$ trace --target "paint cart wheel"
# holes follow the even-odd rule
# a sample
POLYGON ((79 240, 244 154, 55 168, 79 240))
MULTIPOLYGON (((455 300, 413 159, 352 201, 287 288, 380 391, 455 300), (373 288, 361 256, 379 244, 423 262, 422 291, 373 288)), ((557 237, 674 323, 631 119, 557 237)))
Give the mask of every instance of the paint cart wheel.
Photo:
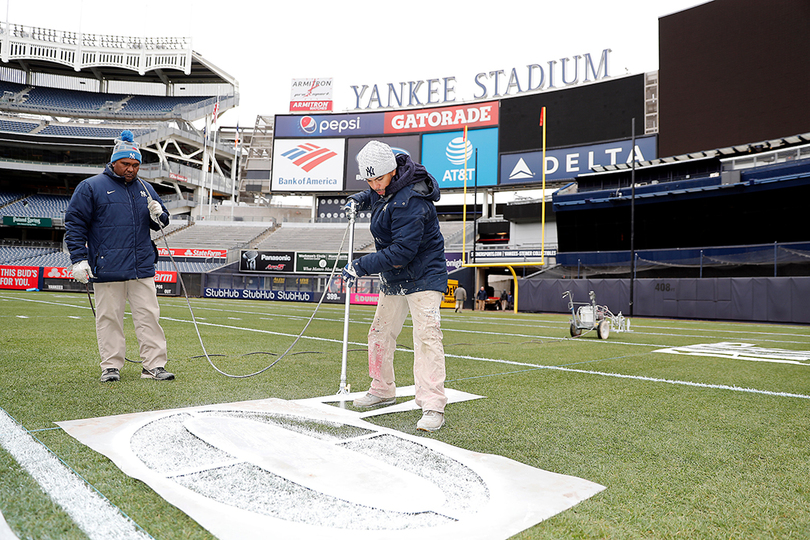
POLYGON ((577 337, 582 334, 581 333, 581 328, 577 327, 577 325, 573 322, 571 322, 570 327, 570 333, 572 337, 577 337))
POLYGON ((608 339, 610 331, 610 324, 609 320, 604 319, 598 323, 597 328, 597 334, 600 339, 608 339))

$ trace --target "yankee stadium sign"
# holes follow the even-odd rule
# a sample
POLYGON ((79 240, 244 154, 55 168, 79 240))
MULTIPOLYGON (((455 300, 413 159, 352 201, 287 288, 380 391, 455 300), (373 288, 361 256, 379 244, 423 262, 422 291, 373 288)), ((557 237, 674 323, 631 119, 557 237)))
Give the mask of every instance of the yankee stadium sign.
MULTIPOLYGON (((510 70, 495 70, 476 74, 472 82, 475 86, 473 100, 489 99, 574 85, 580 82, 589 82, 609 78, 609 55, 612 49, 604 49, 597 59, 589 53, 548 61, 545 65, 532 64, 519 68, 514 67, 510 70)), ((433 79, 369 85, 350 85, 354 98, 354 110, 413 107, 452 103, 456 101, 456 78, 452 76, 433 79)))

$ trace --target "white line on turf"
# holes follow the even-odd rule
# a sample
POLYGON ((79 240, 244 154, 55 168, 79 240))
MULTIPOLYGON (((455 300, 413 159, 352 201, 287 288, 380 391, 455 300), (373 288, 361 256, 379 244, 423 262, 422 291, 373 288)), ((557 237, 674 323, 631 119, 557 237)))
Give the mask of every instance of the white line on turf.
POLYGON ((138 529, 136 524, 91 488, 29 434, 4 411, 0 408, 0 444, 40 486, 46 494, 68 514, 85 534, 92 540, 125 539, 141 540, 153 537, 138 529))
MULTIPOLYGON (((533 328, 562 329, 567 335, 569 322, 565 321, 557 325, 552 321, 541 321, 546 324, 525 324, 505 323, 508 319, 504 317, 492 318, 479 318, 475 320, 468 318, 447 317, 447 314, 443 314, 443 331, 456 331, 480 334, 509 335, 516 337, 527 337, 549 339, 560 339, 560 336, 542 336, 519 334, 506 334, 499 332, 484 332, 473 330, 467 330, 455 329, 447 325, 447 323, 463 322, 465 324, 485 324, 489 326, 496 324, 500 327, 508 326, 533 328)), ((786 333, 747 332, 735 330, 706 330, 704 334, 689 334, 640 331, 638 324, 633 331, 634 335, 706 339, 736 339, 735 334, 751 335, 755 334, 770 335, 781 335, 794 338, 806 338, 810 341, 810 335, 806 336, 786 333)), ((201 310, 254 315, 270 315, 292 319, 308 320, 309 316, 292 315, 275 311, 271 313, 264 313, 259 311, 241 310, 230 307, 226 309, 200 305, 193 308, 201 310)), ((756 338, 761 341, 781 343, 808 344, 808 341, 788 341, 780 339, 756 338)), ((316 317, 315 321, 336 322, 342 323, 342 317, 336 319, 332 318, 316 317)), ((614 339, 609 342, 626 345, 642 345, 637 343, 627 342, 619 342, 614 339)), ((367 324, 367 321, 349 320, 354 324, 367 324)), ((286 310, 301 311, 290 306, 284 306, 286 310)), ((668 328, 650 326, 644 328, 668 328)), ((335 312, 336 316, 343 313, 339 312, 335 312)), ((174 307, 186 307, 178 305, 174 307)), ((319 309, 324 310, 323 306, 319 309)))
MULTIPOLYGON (((445 353, 446 357, 535 368, 574 373, 593 375, 651 382, 655 382, 695 387, 726 390, 772 396, 810 399, 810 395, 795 394, 782 392, 777 392, 724 385, 719 385, 648 377, 587 370, 580 370, 557 366, 542 365, 499 359, 445 353)), ((292 334, 261 329, 248 328, 211 323, 201 323, 205 325, 222 328, 290 337, 298 337, 292 334)), ((305 339, 342 344, 342 340, 304 335, 301 339, 305 339)), ((193 323, 189 320, 165 318, 174 322, 193 323)), ((397 347, 396 351, 413 353, 412 350, 397 347)), ((354 342, 349 341, 348 344, 366 346, 366 343, 354 342)))
MULTIPOLYGON (((492 362, 541 369, 546 369, 629 379, 653 382, 661 382, 669 384, 728 390, 784 397, 793 397, 810 399, 810 396, 804 395, 736 387, 723 385, 717 385, 646 377, 617 374, 597 371, 579 370, 554 366, 548 366, 497 359, 456 355, 449 353, 445 353, 445 357, 469 359, 487 362, 492 362)), ((198 324, 230 329, 269 334, 295 338, 297 335, 260 329, 256 329, 204 322, 200 323, 198 318, 198 324)), ((341 340, 304 335, 302 338, 311 340, 338 343, 342 343, 341 340)), ((166 320, 185 323, 191 323, 193 321, 166 317, 160 317, 166 320)), ((28 301, 59 305, 66 305, 52 302, 33 300, 28 301)), ((411 349, 398 348, 398 351, 413 353, 411 349)), ((353 345, 366 346, 366 343, 354 342, 348 342, 353 345)), ((525 337, 537 338, 543 336, 527 336, 525 337)), ((500 333, 492 333, 496 335, 508 335, 500 333)), ((635 344, 633 345, 654 346, 643 344, 635 344)), ((276 316, 285 316, 281 314, 275 313, 276 316)), ((661 347, 660 343, 654 347, 661 347)), ((761 340, 765 341, 776 341, 774 340, 761 340)), ((706 337, 704 336, 692 336, 696 337, 706 337)))

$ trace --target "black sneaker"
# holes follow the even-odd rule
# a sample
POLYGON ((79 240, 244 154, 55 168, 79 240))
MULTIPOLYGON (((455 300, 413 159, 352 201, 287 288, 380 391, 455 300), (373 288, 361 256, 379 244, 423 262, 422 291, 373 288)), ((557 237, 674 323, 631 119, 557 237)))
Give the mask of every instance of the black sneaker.
POLYGON ((167 371, 162 367, 157 367, 151 370, 142 369, 141 378, 145 378, 159 380, 172 380, 176 377, 174 374, 167 371))
POLYGON ((104 382, 119 381, 120 379, 119 369, 115 368, 108 368, 104 369, 100 378, 100 382, 104 382))

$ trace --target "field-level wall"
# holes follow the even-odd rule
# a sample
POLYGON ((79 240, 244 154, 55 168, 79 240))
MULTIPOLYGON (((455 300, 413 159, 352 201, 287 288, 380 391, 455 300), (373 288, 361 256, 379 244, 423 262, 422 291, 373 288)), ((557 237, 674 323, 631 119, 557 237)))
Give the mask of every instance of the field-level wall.
MULTIPOLYGON (((633 316, 783 323, 810 324, 810 277, 759 277, 755 278, 727 278, 635 279, 633 290, 633 316)), ((568 312, 568 300, 561 297, 566 290, 571 292, 576 303, 589 302, 589 291, 595 292, 597 304, 606 306, 615 314, 621 312, 626 316, 630 316, 630 279, 519 279, 519 310, 533 312, 568 312)))

